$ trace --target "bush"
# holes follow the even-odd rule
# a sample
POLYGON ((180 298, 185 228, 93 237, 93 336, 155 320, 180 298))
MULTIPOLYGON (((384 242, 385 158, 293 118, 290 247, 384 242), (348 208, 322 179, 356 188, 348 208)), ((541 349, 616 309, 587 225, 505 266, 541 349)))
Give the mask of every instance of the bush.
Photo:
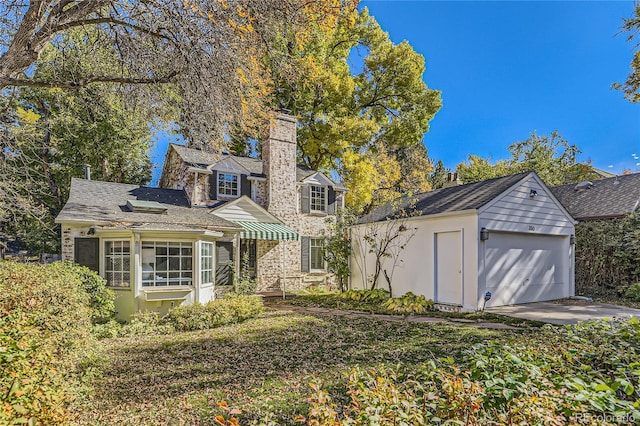
POLYGON ((361 301, 380 302, 385 300, 389 298, 389 292, 385 290, 381 289, 373 289, 371 290, 349 290, 338 294, 338 297, 344 299, 356 301, 361 301))
POLYGON ((575 279, 577 293, 596 296, 608 288, 615 289, 640 281, 640 218, 639 214, 630 214, 620 219, 614 219, 590 221, 576 225, 575 268, 576 275, 575 279))
POLYGON ((91 318, 98 318, 108 309, 109 297, 94 276, 81 268, 61 262, 48 265, 24 264, 0 260, 0 385, 1 403, 0 424, 36 423, 41 424, 58 424, 68 420, 67 406, 74 398, 80 384, 81 369, 85 358, 92 346, 91 333, 91 318))
POLYGON ((241 264, 241 268, 240 275, 235 285, 233 292, 242 295, 253 295, 257 288, 257 278, 250 278, 249 257, 246 252, 242 259, 241 264))
POLYGON ((172 325, 176 330, 183 331, 187 331, 207 329, 240 322, 256 316, 263 311, 263 306, 262 299, 258 296, 249 296, 230 293, 226 295, 223 299, 218 299, 203 305, 199 304, 180 306, 172 309, 164 319, 165 323, 172 325))
POLYGON ((625 297, 626 297, 633 300, 640 301, 640 282, 631 285, 626 289, 625 293, 625 297))
POLYGON ((451 358, 428 362, 417 367, 354 369, 350 372, 347 386, 348 404, 341 406, 317 383, 313 384, 307 423, 327 425, 360 424, 462 424, 466 425, 509 424, 551 425, 580 424, 600 424, 597 418, 608 418, 620 424, 636 424, 640 416, 640 375, 638 371, 640 355, 640 321, 633 319, 627 321, 593 321, 563 328, 545 327, 528 343, 515 346, 493 343, 479 344, 468 350, 458 367, 451 358))
POLYGON ((423 294, 418 296, 410 292, 408 292, 399 298, 390 298, 383 302, 381 306, 395 313, 410 314, 420 314, 434 310, 434 303, 431 299, 427 300, 423 294))

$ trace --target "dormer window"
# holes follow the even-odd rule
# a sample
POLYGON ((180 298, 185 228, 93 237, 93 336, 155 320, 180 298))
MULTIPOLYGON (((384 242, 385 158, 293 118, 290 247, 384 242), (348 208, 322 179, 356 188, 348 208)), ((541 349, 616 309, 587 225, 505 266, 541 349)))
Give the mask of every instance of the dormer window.
POLYGON ((323 186, 310 185, 310 207, 311 211, 318 212, 326 212, 326 188, 323 186))
POLYGON ((235 174, 225 173, 218 173, 218 177, 217 194, 221 196, 225 196, 236 197, 239 195, 239 176, 235 174))

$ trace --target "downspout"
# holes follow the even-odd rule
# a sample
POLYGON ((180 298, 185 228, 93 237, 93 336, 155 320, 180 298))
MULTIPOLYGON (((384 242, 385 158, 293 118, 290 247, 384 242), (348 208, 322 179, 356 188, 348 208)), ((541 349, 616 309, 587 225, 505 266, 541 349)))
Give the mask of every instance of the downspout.
POLYGON ((194 187, 192 192, 191 201, 191 206, 194 206, 196 202, 197 198, 198 176, 199 178, 198 173, 196 170, 194 173, 194 187))

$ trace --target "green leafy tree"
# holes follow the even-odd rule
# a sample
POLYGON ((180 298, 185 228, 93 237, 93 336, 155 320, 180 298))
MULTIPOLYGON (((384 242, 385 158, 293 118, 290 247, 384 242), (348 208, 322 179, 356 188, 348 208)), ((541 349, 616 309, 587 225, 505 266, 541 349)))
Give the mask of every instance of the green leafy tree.
POLYGON ((350 229, 356 222, 356 216, 348 209, 343 209, 339 211, 335 221, 328 219, 328 227, 324 237, 324 242, 323 257, 327 264, 328 271, 334 274, 338 282, 341 291, 346 291, 348 280, 350 274, 349 259, 351 252, 351 246, 350 229))
POLYGON ((335 27, 326 27, 315 32, 303 43, 296 43, 292 34, 285 26, 278 32, 279 36, 273 43, 275 47, 265 59, 273 79, 273 106, 287 109, 299 118, 298 139, 298 160, 311 168, 338 173, 349 189, 347 204, 359 212, 369 210, 389 197, 379 195, 394 192, 392 199, 407 191, 420 192, 430 189, 426 178, 431 170, 430 164, 422 169, 424 176, 405 179, 401 169, 413 162, 402 150, 413 146, 425 165, 429 161, 425 153, 419 151, 423 136, 429 129, 429 122, 441 106, 440 92, 428 88, 424 81, 425 63, 423 56, 415 52, 407 40, 395 45, 365 7, 362 11, 346 10, 341 14, 335 27), (375 161, 379 154, 388 162, 375 161))
MULTIPOLYGON (((71 177, 82 177, 85 163, 92 167, 92 177, 99 180, 140 184, 148 182, 151 176, 151 162, 149 157, 152 135, 149 124, 152 118, 148 109, 137 103, 131 93, 116 91, 112 85, 97 83, 74 90, 64 90, 56 88, 24 87, 17 91, 10 107, 12 118, 4 128, 3 148, 11 154, 0 160, 0 174, 14 182, 12 190, 16 194, 12 201, 2 197, 9 206, 0 216, 5 237, 17 238, 36 251, 54 251, 59 243, 58 233, 53 221, 68 197, 71 177)), ((61 67, 59 53, 56 49, 51 48, 44 51, 34 73, 35 78, 46 78, 52 72, 59 76, 74 74, 78 62, 68 61, 61 67)), ((67 37, 68 42, 80 44, 87 34, 67 37)), ((104 68, 110 67, 109 55, 103 55, 104 68)))
POLYGON ((433 170, 428 179, 432 189, 434 190, 443 188, 447 185, 449 176, 450 170, 445 167, 442 160, 438 160, 433 167, 433 170))
POLYGON ((467 162, 462 163, 457 166, 458 177, 465 183, 475 182, 527 171, 535 171, 546 184, 550 186, 577 182, 597 177, 588 163, 577 163, 577 155, 581 152, 576 145, 570 144, 555 130, 548 136, 538 136, 534 131, 528 139, 514 143, 507 148, 512 157, 505 160, 499 160, 492 164, 490 159, 484 159, 475 155, 469 155, 467 162))
POLYGON ((640 2, 637 2, 634 9, 634 14, 631 18, 625 19, 622 29, 628 33, 628 42, 635 42, 634 46, 635 50, 630 64, 631 72, 623 84, 615 83, 614 82, 613 87, 623 91, 625 98, 631 102, 636 103, 640 102, 640 49, 638 48, 640 45, 636 42, 636 38, 640 32, 640 2))

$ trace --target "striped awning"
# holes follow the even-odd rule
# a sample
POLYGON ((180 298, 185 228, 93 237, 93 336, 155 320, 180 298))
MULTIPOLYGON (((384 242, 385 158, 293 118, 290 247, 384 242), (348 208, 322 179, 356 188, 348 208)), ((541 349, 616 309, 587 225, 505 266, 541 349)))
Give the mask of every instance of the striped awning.
POLYGON ((241 238, 246 239, 278 240, 299 240, 299 234, 283 225, 272 223, 251 222, 237 221, 235 222, 244 228, 244 230, 241 234, 241 238))

